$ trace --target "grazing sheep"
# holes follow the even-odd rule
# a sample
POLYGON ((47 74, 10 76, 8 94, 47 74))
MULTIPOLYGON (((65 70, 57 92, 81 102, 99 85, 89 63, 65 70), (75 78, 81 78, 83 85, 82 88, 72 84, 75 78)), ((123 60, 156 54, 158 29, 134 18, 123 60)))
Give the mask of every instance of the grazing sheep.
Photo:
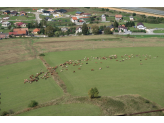
POLYGON ((101 68, 100 66, 99 70, 103 69, 101 68))
POLYGON ((82 65, 79 66, 82 67, 82 65))
POLYGON ((78 70, 81 70, 81 68, 78 68, 78 70))
POLYGON ((60 70, 60 72, 63 72, 63 70, 60 70))
POLYGON ((121 60, 124 61, 124 59, 121 60))
POLYGON ((126 59, 127 61, 127 58, 126 59))
POLYGON ((120 60, 119 62, 121 62, 120 60))
POLYGON ((98 63, 96 62, 95 62, 96 64, 98 63))
POLYGON ((105 66, 108 68, 109 68, 109 66, 105 66))
POLYGON ((148 58, 144 59, 147 60, 147 59, 148 58))
POLYGON ((75 73, 75 71, 72 72, 75 73))
POLYGON ((94 71, 94 69, 91 69, 91 71, 94 71))

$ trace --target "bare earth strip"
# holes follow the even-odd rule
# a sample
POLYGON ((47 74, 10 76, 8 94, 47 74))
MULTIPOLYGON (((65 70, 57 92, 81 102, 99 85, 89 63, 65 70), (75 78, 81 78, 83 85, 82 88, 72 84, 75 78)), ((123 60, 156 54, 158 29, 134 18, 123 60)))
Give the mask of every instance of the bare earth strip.
POLYGON ((113 10, 125 12, 131 13, 135 13, 141 15, 151 16, 160 17, 164 17, 164 16, 155 14, 148 13, 135 11, 122 9, 118 8, 108 7, 98 7, 101 8, 113 10))

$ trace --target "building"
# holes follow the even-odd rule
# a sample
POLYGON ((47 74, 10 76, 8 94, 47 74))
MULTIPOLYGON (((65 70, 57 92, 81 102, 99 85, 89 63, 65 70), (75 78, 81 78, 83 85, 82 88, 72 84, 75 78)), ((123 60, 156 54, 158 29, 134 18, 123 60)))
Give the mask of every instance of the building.
POLYGON ((63 17, 63 15, 61 14, 53 14, 54 17, 63 17))
POLYGON ((10 12, 11 11, 7 10, 2 13, 4 14, 10 14, 10 12))
POLYGON ((56 11, 53 9, 48 9, 47 11, 51 12, 52 13, 56 11))
POLYGON ((122 26, 118 26, 118 29, 119 33, 122 32, 127 32, 127 27, 120 25, 122 26))
POLYGON ((92 15, 89 13, 84 13, 82 14, 84 17, 88 17, 92 15))
POLYGON ((109 27, 110 29, 110 31, 114 31, 114 27, 113 24, 111 25, 106 27, 108 28, 109 27))
POLYGON ((68 28, 64 27, 60 29, 62 30, 60 31, 64 32, 68 31, 68 28))
POLYGON ((50 16, 50 11, 43 11, 43 14, 41 15, 50 16))
POLYGON ((102 21, 106 21, 106 16, 103 14, 101 17, 101 19, 102 21))
POLYGON ((144 24, 140 22, 137 24, 137 28, 140 29, 145 30, 147 28, 143 26, 145 25, 144 24))
POLYGON ((39 31, 40 33, 40 29, 36 28, 31 32, 34 34, 38 34, 39 31))
POLYGON ((79 21, 78 20, 77 17, 72 17, 71 20, 71 22, 75 23, 79 21))
POLYGON ((117 21, 122 20, 122 15, 115 15, 115 20, 117 21))
POLYGON ((7 33, 0 33, 0 39, 3 38, 9 38, 9 34, 7 33))
POLYGON ((133 16, 128 17, 130 18, 130 21, 134 21, 134 20, 133 16))
POLYGON ((10 14, 10 15, 15 16, 17 16, 18 12, 16 11, 12 11, 10 14))
POLYGON ((76 16, 82 15, 84 13, 82 12, 78 12, 80 11, 76 12, 76 16))
POLYGON ((7 27, 11 25, 11 23, 9 22, 2 22, 2 26, 5 27, 7 27))
POLYGON ((26 27, 26 23, 20 22, 16 24, 14 22, 14 24, 19 27, 26 27))
POLYGON ((23 11, 21 11, 20 13, 20 17, 21 16, 27 15, 27 13, 23 11))
POLYGON ((37 10, 37 12, 42 12, 46 10, 44 9, 41 9, 37 10))
POLYGON ((80 26, 76 28, 76 35, 78 33, 82 33, 82 26, 81 28, 80 26))
POLYGON ((9 32, 9 35, 14 36, 24 36, 28 35, 28 28, 16 28, 12 30, 14 31, 13 32, 9 32))

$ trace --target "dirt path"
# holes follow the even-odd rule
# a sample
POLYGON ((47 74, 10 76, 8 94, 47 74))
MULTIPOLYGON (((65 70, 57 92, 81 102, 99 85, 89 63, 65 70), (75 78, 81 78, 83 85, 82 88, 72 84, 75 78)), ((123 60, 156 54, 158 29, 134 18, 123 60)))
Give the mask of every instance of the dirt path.
MULTIPOLYGON (((54 71, 52 71, 53 73, 52 78, 56 81, 54 82, 58 82, 57 83, 61 88, 63 90, 64 94, 68 94, 67 89, 65 84, 60 78, 58 74, 54 71)), ((44 58, 40 56, 39 58, 43 63, 43 64, 46 68, 51 67, 44 59, 44 58)))

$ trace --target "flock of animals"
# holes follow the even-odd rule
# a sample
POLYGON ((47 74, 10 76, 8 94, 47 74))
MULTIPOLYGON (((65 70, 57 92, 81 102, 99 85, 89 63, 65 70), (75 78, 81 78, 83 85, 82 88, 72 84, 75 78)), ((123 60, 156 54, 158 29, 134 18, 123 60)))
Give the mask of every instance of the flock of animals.
MULTIPOLYGON (((60 64, 61 65, 55 67, 51 67, 47 68, 47 72, 43 73, 45 72, 36 73, 36 75, 31 75, 29 80, 28 79, 24 79, 24 83, 29 82, 27 83, 31 83, 35 81, 37 82, 39 80, 39 75, 40 77, 41 79, 45 79, 45 80, 51 76, 48 74, 55 75, 53 74, 58 74, 58 72, 56 72, 56 70, 59 66, 60 68, 60 72, 66 71, 68 70, 68 66, 72 65, 73 66, 79 66, 78 69, 79 70, 81 70, 81 67, 85 64, 89 64, 88 61, 99 60, 108 60, 108 59, 110 60, 115 59, 117 63, 119 60, 119 62, 123 62, 127 60, 131 60, 131 59, 136 57, 140 58, 140 65, 143 65, 141 61, 141 56, 143 60, 143 56, 145 61, 146 60, 151 59, 151 55, 139 55, 141 54, 137 55, 131 54, 130 55, 126 54, 121 56, 121 60, 116 59, 119 57, 116 55, 105 56, 101 57, 102 56, 96 57, 92 57, 92 55, 89 59, 89 57, 84 57, 83 59, 79 60, 71 60, 64 62, 66 63, 60 64), (44 74, 45 75, 41 76, 40 75, 44 74), (83 63, 84 62, 86 63, 83 63)), ((99 67, 98 70, 102 70, 102 67, 99 67)), ((154 57, 152 58, 158 58, 158 56, 154 57)), ((106 66, 106 68, 109 68, 109 66, 106 66)), ((94 69, 91 69, 91 71, 94 71, 94 69)), ((98 61, 95 62, 97 65, 98 61)), ((101 64, 104 62, 99 62, 101 64)), ((72 72, 75 73, 75 70, 72 72)))

